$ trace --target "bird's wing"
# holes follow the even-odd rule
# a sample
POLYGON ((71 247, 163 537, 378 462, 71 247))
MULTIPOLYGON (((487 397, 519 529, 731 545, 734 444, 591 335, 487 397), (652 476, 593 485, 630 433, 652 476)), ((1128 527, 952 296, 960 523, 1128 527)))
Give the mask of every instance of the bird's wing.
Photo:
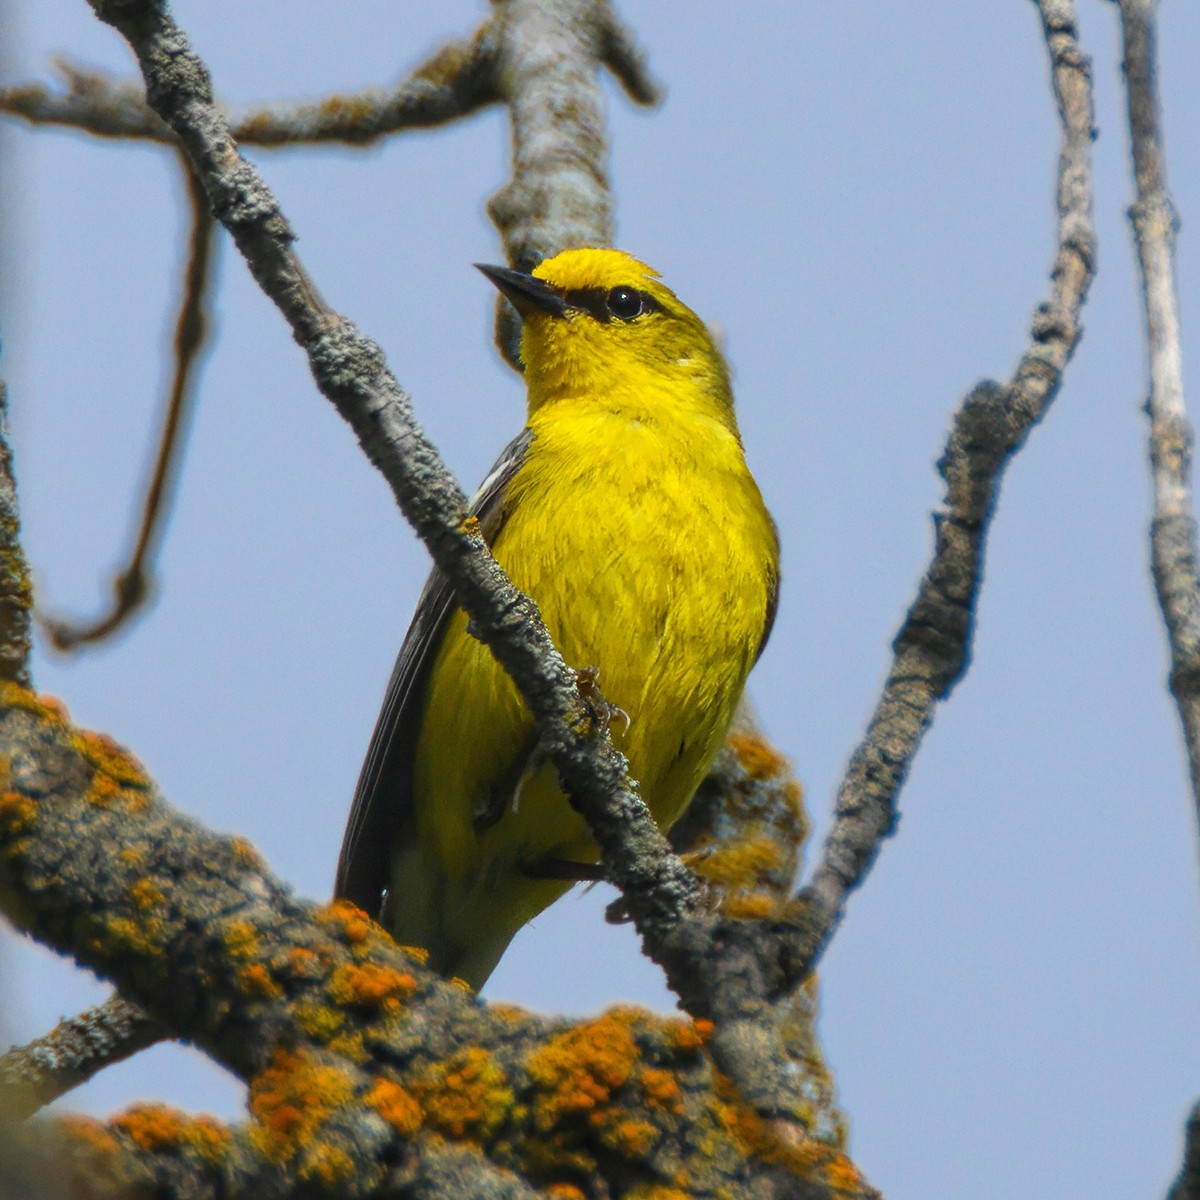
MULTIPOLYGON (((766 647, 776 619, 779 595, 780 577, 777 570, 771 574, 768 584, 768 592, 764 623, 762 632, 752 665, 757 663, 766 647)), ((778 543, 778 533, 773 519, 770 525, 778 543)))
MULTIPOLYGON (((425 683, 447 623, 456 607, 451 583, 435 566, 427 580, 394 667, 358 783, 339 858, 334 896, 351 902, 378 918, 388 884, 392 846, 401 827, 411 816, 413 811, 412 774, 425 683)), ((471 501, 470 512, 478 518, 485 541, 492 544, 505 518, 504 501, 508 485, 524 460, 533 433, 526 429, 506 447, 471 501)))

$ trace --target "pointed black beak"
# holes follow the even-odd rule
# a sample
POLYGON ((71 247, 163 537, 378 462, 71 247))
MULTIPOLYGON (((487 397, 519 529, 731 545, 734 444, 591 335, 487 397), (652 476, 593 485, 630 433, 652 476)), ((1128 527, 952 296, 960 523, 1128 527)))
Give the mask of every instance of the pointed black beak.
POLYGON ((528 274, 505 267, 482 264, 474 264, 501 292, 523 318, 539 310, 558 317, 564 316, 568 306, 561 295, 544 282, 528 274))

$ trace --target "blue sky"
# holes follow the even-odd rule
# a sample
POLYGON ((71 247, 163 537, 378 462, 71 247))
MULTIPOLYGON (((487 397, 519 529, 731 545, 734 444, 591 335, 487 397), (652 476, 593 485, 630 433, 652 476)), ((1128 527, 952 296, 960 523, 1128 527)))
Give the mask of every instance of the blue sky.
MULTIPOLYGON (((1199 1090, 1196 831, 1147 566, 1143 347, 1125 212, 1130 196, 1113 4, 1084 0, 1079 12, 1097 76, 1099 273, 1063 394, 1008 474, 991 542, 972 670, 936 721, 901 799, 902 819, 824 960, 822 1033, 851 1122, 853 1156, 889 1197, 1158 1196, 1177 1167, 1181 1122, 1199 1090)), ((927 558, 947 414, 979 377, 1005 377, 1019 354, 1052 257, 1056 126, 1037 16, 1032 4, 725 5, 701 1, 625 7, 669 95, 659 112, 640 112, 609 88, 619 244, 654 264, 685 301, 724 331, 749 457, 782 530, 785 578, 777 626, 750 686, 769 733, 794 760, 819 828, 879 685, 890 640, 927 558)), ((425 557, 343 424, 316 392, 286 329, 227 244, 221 248, 216 335, 152 611, 124 638, 73 661, 38 653, 37 682, 140 755, 172 802, 215 827, 247 834, 302 896, 327 897, 350 794, 388 673, 426 570, 425 557)), ((182 240, 177 169, 163 152, 8 126, 2 133, 4 347, 28 548, 43 601, 55 609, 94 610, 120 551, 153 439, 182 240)), ((501 257, 483 205, 507 177, 507 127, 500 112, 369 150, 257 154, 300 239, 299 250, 327 299, 381 341, 425 424, 468 489, 523 421, 522 387, 490 347, 492 289, 469 264, 501 257)), ((418 4, 323 5, 178 1, 173 7, 231 102, 285 99, 388 82, 483 15, 479 0, 418 4)), ((583 1013, 618 999, 667 1008, 672 1002, 628 931, 604 926, 604 890, 565 899, 519 938, 486 991, 540 1008, 583 1013)), ((1200 208, 1200 93, 1188 84, 1200 39, 1200 7, 1163 6, 1163 82, 1173 190, 1184 220, 1180 260, 1185 363, 1196 357, 1200 264, 1189 221, 1200 208)), ((10 9, 9 78, 43 75, 54 53, 128 72, 128 52, 81 0, 45 0, 10 9)), ((229 1116, 241 1102, 238 1086, 185 1051, 163 1047, 114 1070, 69 1100, 97 1112, 149 1095, 229 1116)), ((1 946, 8 1033, 24 1040, 105 993, 91 978, 14 937, 1 946)))

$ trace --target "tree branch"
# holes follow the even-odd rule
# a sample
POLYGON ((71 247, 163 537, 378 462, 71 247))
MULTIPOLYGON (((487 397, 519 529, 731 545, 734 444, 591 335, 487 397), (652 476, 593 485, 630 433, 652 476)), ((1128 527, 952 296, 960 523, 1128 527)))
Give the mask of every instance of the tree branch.
MULTIPOLYGON (((608 146, 598 68, 603 62, 611 66, 636 101, 654 104, 661 95, 627 29, 620 23, 609 0, 504 0, 498 33, 505 98, 510 118, 513 177, 489 202, 489 213, 500 232, 510 264, 525 272, 556 252, 570 247, 611 245, 616 230, 608 174, 608 146)), ((520 322, 510 304, 498 297, 496 343, 508 361, 519 369, 520 322)))
MULTIPOLYGON (((445 124, 498 101, 493 20, 487 19, 469 42, 450 41, 393 88, 334 95, 313 101, 247 107, 230 113, 227 118, 233 136, 242 144, 275 147, 320 143, 368 144, 388 135, 445 124)), ((55 124, 106 137, 174 143, 175 134, 146 103, 143 86, 60 60, 55 64, 66 88, 62 92, 34 82, 0 90, 0 110, 35 124, 55 124)))
POLYGON ((897 796, 939 701, 947 697, 967 667, 988 531, 1005 468, 1052 403, 1080 334, 1079 318, 1095 269, 1091 151, 1093 120, 1090 61, 1079 46, 1074 8, 1070 0, 1036 0, 1050 57, 1052 78, 1062 131, 1057 184, 1058 248, 1051 272, 1051 295, 1035 312, 1029 343, 1007 385, 984 381, 971 391, 956 414, 938 469, 946 483, 945 504, 935 516, 935 550, 915 599, 893 644, 894 656, 884 688, 865 735, 852 756, 836 800, 836 817, 820 862, 789 915, 794 924, 785 976, 793 983, 805 977, 840 920, 849 893, 861 883, 895 821, 897 796))
POLYGON ((1141 276, 1149 365, 1149 390, 1145 408, 1150 421, 1149 447, 1154 489, 1154 508, 1150 531, 1151 566, 1171 656, 1170 688, 1181 720, 1197 817, 1200 821, 1200 571, 1197 567, 1197 534, 1191 483, 1191 460, 1194 434, 1186 412, 1182 373, 1182 357, 1174 260, 1179 218, 1168 188, 1157 82, 1155 0, 1119 0, 1123 45, 1123 71, 1125 79, 1136 197, 1129 211, 1141 276))
POLYGON ((21 1120, 106 1068, 162 1040, 167 1035, 163 1027, 116 994, 107 1000, 74 1017, 62 1020, 51 1032, 19 1048, 13 1048, 0 1057, 0 1110, 11 1120, 21 1120))
MULTIPOLYGON (((710 1030, 623 1008, 577 1024, 476 1003, 469 992, 427 970, 420 951, 403 951, 351 904, 315 907, 295 900, 242 839, 216 836, 168 809, 140 765, 110 739, 74 728, 60 707, 6 683, 0 702, 0 908, 21 928, 101 973, 177 1035, 195 1043, 249 1084, 250 1125, 230 1128, 151 1105, 121 1115, 104 1128, 123 1173, 132 1164, 151 1170, 167 1195, 236 1194, 252 1182, 268 1197, 320 1180, 355 1195, 381 1186, 391 1164, 438 1153, 441 1140, 472 1154, 475 1174, 515 1190, 501 1163, 538 1187, 579 1178, 662 1182, 684 1169, 703 1192, 757 1185, 815 1196, 868 1197, 870 1190, 835 1144, 785 1141, 731 1090, 703 1052, 710 1030), (566 1159, 546 1151, 569 1145, 566 1159)), ((440 1170, 433 1158, 416 1172, 433 1195, 440 1170)))
POLYGON ((20 542, 20 525, 11 449, 8 440, 8 406, 6 385, 0 380, 0 681, 13 682, 25 687, 32 685, 29 661, 31 646, 31 620, 32 588, 27 564, 20 542))

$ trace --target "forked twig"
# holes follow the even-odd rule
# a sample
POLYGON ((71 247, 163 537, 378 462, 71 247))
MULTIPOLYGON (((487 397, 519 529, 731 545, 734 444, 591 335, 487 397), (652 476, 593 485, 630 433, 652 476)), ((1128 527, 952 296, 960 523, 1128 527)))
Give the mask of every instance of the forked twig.
POLYGON ((983 381, 972 390, 956 414, 939 467, 946 484, 945 504, 935 516, 935 553, 896 639, 892 664, 875 711, 838 790, 835 819, 818 866, 794 905, 793 960, 784 973, 792 987, 805 976, 840 920, 849 893, 861 883, 895 821, 897 796, 939 701, 947 697, 968 666, 977 597, 981 584, 986 540, 1004 470, 1054 399, 1080 334, 1079 319, 1096 266, 1091 155, 1093 116, 1090 61, 1080 47, 1072 0, 1036 0, 1050 57, 1053 84, 1062 130, 1057 182, 1058 248, 1051 272, 1051 294, 1034 315, 1030 342, 1006 385, 983 381))

